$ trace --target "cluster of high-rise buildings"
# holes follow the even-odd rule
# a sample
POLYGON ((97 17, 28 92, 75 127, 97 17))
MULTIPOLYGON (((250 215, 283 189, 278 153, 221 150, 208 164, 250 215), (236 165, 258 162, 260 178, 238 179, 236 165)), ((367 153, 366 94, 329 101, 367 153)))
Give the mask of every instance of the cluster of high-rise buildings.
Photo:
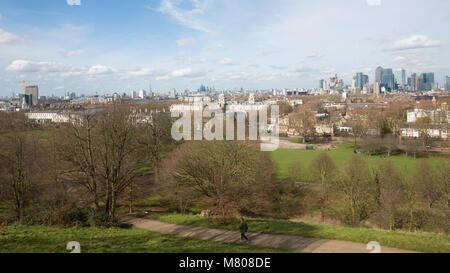
POLYGON ((433 72, 421 73, 412 73, 408 78, 405 69, 402 68, 393 70, 392 68, 384 68, 380 66, 375 69, 375 80, 371 82, 368 75, 361 72, 356 73, 353 77, 352 85, 344 85, 343 79, 338 78, 337 74, 331 77, 328 83, 325 79, 320 79, 318 85, 318 90, 328 90, 342 92, 348 92, 352 90, 358 93, 359 91, 363 93, 372 93, 376 94, 395 91, 406 92, 415 92, 422 91, 443 90, 450 91, 450 76, 445 77, 445 82, 443 86, 438 86, 435 80, 435 75, 433 72))
POLYGON ((421 73, 421 74, 416 73, 412 73, 410 77, 407 77, 405 69, 398 69, 394 71, 390 68, 384 68, 380 66, 375 70, 375 80, 373 88, 373 93, 390 92, 397 90, 402 91, 412 92, 421 91, 431 91, 437 87, 435 80, 434 72, 421 73))

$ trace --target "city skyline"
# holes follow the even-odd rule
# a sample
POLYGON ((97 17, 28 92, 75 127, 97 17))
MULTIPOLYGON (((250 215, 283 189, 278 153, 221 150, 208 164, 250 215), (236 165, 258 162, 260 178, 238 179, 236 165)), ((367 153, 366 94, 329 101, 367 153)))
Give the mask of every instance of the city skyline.
POLYGON ((369 76, 369 83, 374 84, 376 67, 406 69, 406 78, 415 73, 435 72, 435 81, 443 86, 449 73, 450 54, 448 48, 449 37, 445 34, 448 27, 450 3, 442 1, 369 1, 363 0, 341 1, 285 1, 274 3, 267 1, 204 1, 200 0, 108 1, 74 0, 42 1, 18 1, 4 0, 0 5, 0 96, 10 96, 11 92, 20 93, 22 80, 33 81, 39 84, 40 95, 61 94, 66 91, 89 94, 96 92, 117 91, 129 92, 133 90, 147 89, 150 83, 153 90, 167 92, 173 88, 177 90, 196 89, 202 84, 222 89, 315 88, 320 79, 329 80, 336 72, 349 86, 356 72, 369 76))

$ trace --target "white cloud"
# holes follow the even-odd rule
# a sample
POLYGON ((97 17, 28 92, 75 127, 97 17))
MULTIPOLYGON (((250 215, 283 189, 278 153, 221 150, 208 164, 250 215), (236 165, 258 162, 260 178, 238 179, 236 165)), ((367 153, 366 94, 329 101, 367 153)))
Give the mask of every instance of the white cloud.
POLYGON ((78 49, 80 50, 75 50, 69 51, 65 54, 65 58, 66 57, 78 56, 84 54, 85 52, 84 50, 78 49))
POLYGON ((286 69, 286 67, 284 66, 274 65, 269 66, 273 69, 280 70, 286 69))
POLYGON ((205 9, 207 5, 207 1, 203 0, 188 0, 193 4, 195 8, 188 10, 181 8, 180 7, 183 1, 171 0, 162 0, 162 1, 157 11, 161 13, 166 14, 170 16, 184 26, 193 29, 198 30, 209 33, 214 32, 207 27, 205 22, 198 18, 199 16, 204 14, 205 9))
POLYGON ((308 58, 313 59, 319 59, 323 57, 325 55, 321 54, 320 54, 314 51, 314 52, 309 53, 307 56, 308 58))
POLYGON ((75 6, 80 6, 81 4, 81 0, 68 0, 66 1, 68 5, 72 6, 77 5, 75 6))
POLYGON ((34 72, 39 70, 35 63, 33 63, 29 61, 23 60, 14 60, 6 69, 6 70, 14 72, 34 72))
POLYGON ((276 53, 276 51, 272 51, 268 50, 266 51, 262 51, 257 54, 260 56, 268 56, 276 53))
POLYGON ((393 60, 393 62, 400 63, 405 62, 407 59, 405 57, 401 56, 396 56, 393 60))
POLYGON ((154 69, 146 68, 142 68, 137 70, 131 71, 129 71, 128 74, 132 76, 161 76, 167 73, 166 71, 154 69))
POLYGON ((192 69, 190 68, 186 68, 184 69, 174 70, 172 73, 173 76, 178 77, 183 77, 188 75, 192 73, 192 69))
POLYGON ((129 72, 130 75, 135 76, 150 76, 154 74, 154 71, 153 70, 146 68, 141 69, 136 71, 133 71, 129 72))
POLYGON ((20 36, 16 35, 12 33, 7 32, 0 28, 0 44, 9 44, 21 42, 23 41, 23 38, 20 36))
POLYGON ((225 65, 234 65, 238 64, 231 59, 231 58, 226 57, 224 58, 218 62, 220 63, 218 64, 225 65))
POLYGON ((193 69, 189 68, 183 68, 185 69, 180 69, 172 71, 172 76, 175 77, 184 77, 195 78, 200 77, 205 75, 206 73, 202 71, 194 71, 193 69))
POLYGON ((167 75, 164 76, 160 76, 156 77, 156 81, 165 80, 167 80, 171 78, 167 75))
POLYGON ((59 63, 53 62, 36 62, 25 60, 14 60, 6 69, 7 71, 14 72, 43 72, 52 73, 67 72, 73 70, 77 70, 70 66, 59 63))
POLYGON ((253 75, 247 72, 236 72, 238 73, 232 72, 234 73, 230 73, 227 75, 230 80, 246 80, 250 78, 253 75))
POLYGON ((181 47, 184 46, 191 44, 195 42, 195 38, 191 37, 186 37, 188 38, 182 38, 176 41, 176 44, 181 47))
POLYGON ((321 74, 328 74, 326 75, 330 74, 333 75, 338 71, 334 68, 327 68, 325 69, 320 71, 321 74))
POLYGON ((380 6, 381 4, 381 0, 366 0, 367 4, 370 6, 380 6))
POLYGON ((396 50, 406 50, 411 49, 424 48, 437 47, 442 45, 442 42, 437 40, 432 40, 428 37, 424 35, 414 35, 407 38, 398 40, 394 43, 394 45, 393 49, 396 50))
POLYGON ((91 75, 109 74, 115 72, 116 70, 110 67, 103 65, 97 64, 99 65, 95 65, 91 67, 90 67, 87 73, 90 75, 91 75))
POLYGON ((209 50, 214 51, 221 51, 226 49, 226 47, 222 44, 217 44, 217 45, 210 47, 209 50))
POLYGON ((430 69, 435 69, 436 65, 435 61, 431 56, 422 54, 419 52, 413 51, 409 51, 407 54, 394 57, 392 61, 395 66, 397 66, 406 67, 406 68, 414 71, 430 69))

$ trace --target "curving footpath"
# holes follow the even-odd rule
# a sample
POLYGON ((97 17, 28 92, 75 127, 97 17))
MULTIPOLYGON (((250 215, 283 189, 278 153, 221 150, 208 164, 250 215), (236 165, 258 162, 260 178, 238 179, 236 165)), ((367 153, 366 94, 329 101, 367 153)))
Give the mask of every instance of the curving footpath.
MULTIPOLYGON (((366 248, 366 244, 344 241, 323 239, 309 238, 294 236, 256 233, 247 233, 250 240, 250 245, 268 248, 275 248, 294 251, 300 251, 312 253, 368 253, 372 251, 366 248)), ((157 221, 129 216, 123 216, 119 218, 123 223, 130 224, 138 228, 160 233, 180 236, 212 241, 217 241, 231 243, 240 243, 240 232, 217 229, 177 225, 165 223, 157 221)), ((416 253, 413 251, 381 246, 381 253, 416 253)))

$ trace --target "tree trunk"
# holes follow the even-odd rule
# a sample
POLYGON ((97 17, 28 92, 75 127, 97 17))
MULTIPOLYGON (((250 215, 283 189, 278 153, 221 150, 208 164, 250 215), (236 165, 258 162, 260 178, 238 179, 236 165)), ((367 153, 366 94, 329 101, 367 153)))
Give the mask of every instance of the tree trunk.
POLYGON ((129 204, 129 214, 132 214, 133 212, 133 184, 131 181, 130 188, 130 195, 129 199, 130 197, 129 204))

